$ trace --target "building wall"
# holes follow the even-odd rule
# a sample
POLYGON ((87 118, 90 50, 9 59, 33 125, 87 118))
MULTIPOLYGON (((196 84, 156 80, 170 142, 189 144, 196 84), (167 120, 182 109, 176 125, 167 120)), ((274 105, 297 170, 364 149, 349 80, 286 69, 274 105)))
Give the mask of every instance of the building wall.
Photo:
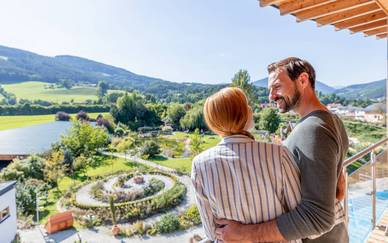
POLYGON ((16 205, 15 192, 15 188, 11 190, 0 196, 0 212, 8 207, 10 208, 10 217, 6 218, 4 221, 0 222, 0 242, 2 243, 6 243, 11 242, 14 238, 16 234, 17 230, 17 224, 16 205))

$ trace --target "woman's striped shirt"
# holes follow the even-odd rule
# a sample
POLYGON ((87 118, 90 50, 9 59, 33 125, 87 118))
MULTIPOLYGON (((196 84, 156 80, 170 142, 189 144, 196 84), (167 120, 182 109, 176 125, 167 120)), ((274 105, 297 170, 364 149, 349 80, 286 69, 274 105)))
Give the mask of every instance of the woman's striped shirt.
MULTIPOLYGON (((271 220, 295 207, 301 199, 300 192, 300 177, 298 168, 291 155, 284 146, 266 143, 258 142, 244 135, 234 135, 225 138, 216 146, 195 157, 193 161, 192 182, 194 187, 202 221, 207 238, 212 241, 216 240, 215 233, 215 227, 214 218, 232 220, 247 224, 259 223, 271 220)), ((290 242, 301 242, 301 240, 295 240, 290 242)))

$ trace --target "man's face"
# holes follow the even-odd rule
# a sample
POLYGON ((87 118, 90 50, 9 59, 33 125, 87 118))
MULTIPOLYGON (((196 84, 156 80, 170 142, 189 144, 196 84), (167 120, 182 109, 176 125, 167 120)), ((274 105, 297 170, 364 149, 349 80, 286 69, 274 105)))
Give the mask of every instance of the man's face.
POLYGON ((270 101, 275 101, 280 112, 283 113, 290 111, 296 107, 300 98, 300 93, 295 82, 290 79, 288 75, 286 70, 280 68, 275 71, 269 74, 268 82, 269 96, 270 101))

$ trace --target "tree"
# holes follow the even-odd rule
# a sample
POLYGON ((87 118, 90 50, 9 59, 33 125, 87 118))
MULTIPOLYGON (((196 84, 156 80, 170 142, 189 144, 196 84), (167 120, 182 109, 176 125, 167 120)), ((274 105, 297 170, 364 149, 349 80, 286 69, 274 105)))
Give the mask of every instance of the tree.
POLYGON ((281 121, 279 116, 276 110, 269 108, 264 108, 260 113, 260 119, 259 126, 261 129, 269 131, 271 133, 275 133, 277 130, 279 126, 281 121))
POLYGON ((109 104, 116 103, 118 98, 124 95, 124 93, 114 92, 115 93, 110 93, 104 96, 104 102, 109 104))
POLYGON ((103 81, 99 81, 97 87, 97 95, 100 99, 104 97, 107 92, 109 88, 109 85, 107 84, 103 81))
POLYGON ((64 154, 63 152, 59 150, 60 151, 53 151, 48 159, 46 159, 44 169, 44 177, 47 182, 52 185, 58 185, 58 181, 64 174, 65 169, 64 160, 64 154))
POLYGON ((183 106, 183 105, 178 104, 174 103, 175 104, 171 104, 167 109, 167 117, 171 122, 174 129, 176 129, 180 127, 180 121, 182 117, 186 114, 186 112, 183 106))
POLYGON ((130 94, 126 93, 126 94, 118 99, 115 106, 112 107, 110 112, 116 123, 120 122, 128 126, 131 130, 135 130, 140 127, 147 126, 157 126, 161 125, 161 119, 154 110, 144 105, 144 99, 139 95, 135 93, 130 94))
POLYGON ((234 87, 238 87, 242 89, 245 93, 248 98, 249 102, 249 103, 253 108, 253 106, 257 101, 257 97, 255 93, 255 89, 250 80, 250 76, 247 70, 239 70, 233 77, 231 86, 234 87))
POLYGON ((186 130, 194 131, 196 128, 201 129, 208 129, 204 120, 203 109, 203 105, 201 105, 197 104, 197 105, 187 112, 183 118, 181 119, 180 124, 183 129, 188 129, 186 130))
POLYGON ((71 80, 65 79, 67 80, 63 80, 62 83, 63 87, 66 89, 71 89, 73 85, 73 82, 71 80))
POLYGON ((203 141, 199 132, 199 129, 197 128, 194 133, 192 137, 191 136, 190 147, 191 153, 193 156, 197 155, 203 151, 202 147, 201 146, 203 143, 203 141))
POLYGON ((109 143, 109 136, 105 130, 99 127, 94 127, 88 123, 84 122, 77 122, 79 121, 73 123, 69 133, 61 138, 61 143, 63 147, 71 152, 74 157, 78 157, 79 155, 83 154, 87 157, 96 153, 98 149, 106 147, 109 143))

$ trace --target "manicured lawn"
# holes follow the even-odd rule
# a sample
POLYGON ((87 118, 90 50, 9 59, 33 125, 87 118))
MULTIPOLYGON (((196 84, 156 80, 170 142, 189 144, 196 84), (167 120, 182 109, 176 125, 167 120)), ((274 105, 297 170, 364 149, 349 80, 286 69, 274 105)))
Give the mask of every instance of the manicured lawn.
MULTIPOLYGON (((56 115, 53 114, 49 115, 39 115, 17 116, 0 116, 0 130, 4 130, 23 127, 28 126, 40 124, 42 124, 55 121, 55 116, 56 115)), ((109 113, 88 113, 88 115, 92 118, 96 118, 98 114, 102 114, 105 115, 109 113)), ((75 114, 72 114, 72 117, 75 117, 75 114)))
MULTIPOLYGON (((203 137, 202 136, 204 144, 203 142, 202 147, 205 150, 209 148, 213 147, 219 143, 221 139, 219 136, 215 135, 205 135, 203 137)), ((175 138, 183 141, 188 138, 190 138, 194 135, 192 133, 178 132, 174 132, 174 135, 168 137, 173 138, 175 138)))
POLYGON ((167 159, 161 156, 150 160, 152 161, 163 166, 178 170, 185 173, 189 173, 191 172, 192 164, 192 159, 191 157, 183 158, 173 158, 167 159))
POLYGON ((84 181, 88 177, 102 176, 112 174, 119 171, 130 171, 134 168, 139 166, 122 158, 112 158, 106 157, 100 165, 96 167, 90 167, 86 169, 84 173, 76 175, 72 177, 67 176, 60 179, 58 183, 58 187, 61 192, 64 192, 70 188, 71 186, 79 184, 84 181))

